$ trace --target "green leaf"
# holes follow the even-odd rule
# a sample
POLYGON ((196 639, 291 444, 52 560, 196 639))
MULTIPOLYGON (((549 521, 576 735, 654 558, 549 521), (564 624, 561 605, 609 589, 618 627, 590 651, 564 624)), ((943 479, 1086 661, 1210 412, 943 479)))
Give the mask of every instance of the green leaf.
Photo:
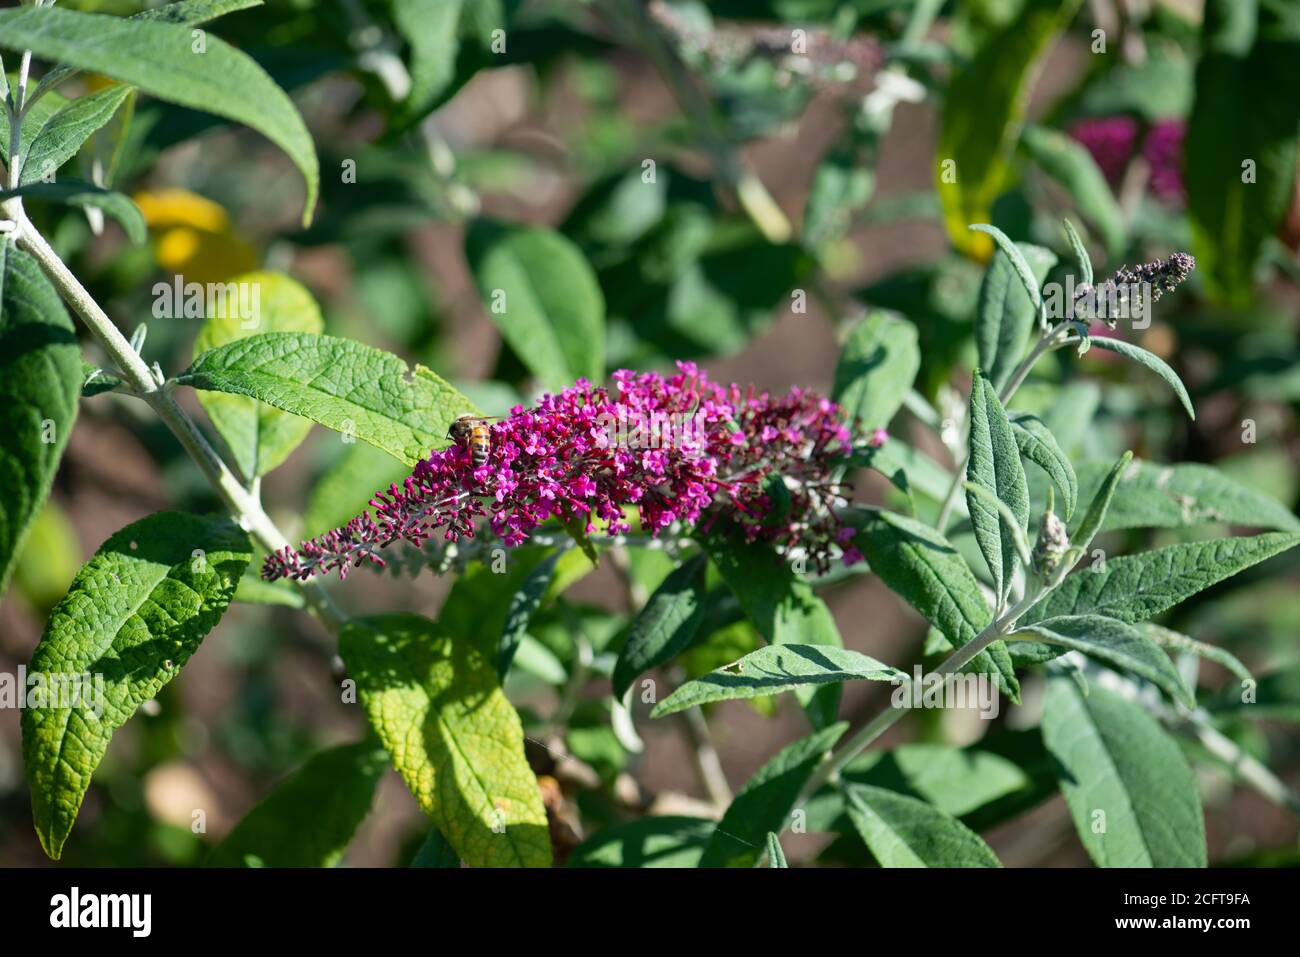
POLYGON ((1256 536, 1183 543, 1132 555, 1119 556, 1071 574, 1030 613, 1033 620, 1064 615, 1097 614, 1132 623, 1150 619, 1211 586, 1300 543, 1300 533, 1266 533, 1256 536))
POLYGON ((970 230, 986 234, 993 237, 999 250, 1006 258, 1020 283, 1021 287, 1028 297, 1035 314, 1041 315, 1043 308, 1041 285, 1020 246, 1014 243, 996 226, 985 224, 970 225, 970 230))
POLYGON ((293 103, 253 59, 214 36, 204 34, 205 50, 198 54, 190 26, 158 19, 135 20, 57 8, 26 7, 0 11, 0 47, 21 52, 30 49, 37 57, 111 77, 165 101, 231 119, 255 129, 281 148, 299 168, 306 186, 303 222, 309 223, 319 187, 319 170, 314 144, 293 103))
MULTIPOLYGON (((1032 329, 1037 313, 1014 264, 1002 249, 997 249, 988 267, 980 287, 975 326, 975 335, 980 365, 996 390, 1003 390, 1025 351, 1026 341, 1032 329)), ((1035 282, 1034 288, 1039 288, 1057 259, 1051 251, 1041 247, 1021 243, 1016 245, 1035 282)))
POLYGON ((768 832, 767 839, 768 862, 770 868, 779 869, 787 869, 789 866, 777 834, 773 832, 768 832))
MULTIPOLYGON (((1300 519, 1273 498, 1235 481, 1213 467, 1194 463, 1167 465, 1136 460, 1122 471, 1118 493, 1099 528, 1103 531, 1136 528, 1178 528, 1215 523, 1300 532, 1300 519)), ((1106 475, 1104 463, 1086 462, 1080 464, 1078 472, 1081 494, 1086 495, 1101 485, 1106 475)))
POLYGON ((48 856, 58 859, 94 772, 105 754, 113 733, 175 676, 223 614, 252 555, 248 535, 227 519, 197 516, 178 512, 159 512, 124 528, 109 538, 77 574, 67 594, 53 610, 29 667, 30 674, 96 676, 97 703, 91 707, 38 707, 25 710, 22 716, 24 762, 31 790, 36 831, 48 856))
POLYGON ((1207 864, 1204 819, 1193 773, 1178 746, 1144 709, 1093 683, 1086 697, 1071 678, 1055 676, 1049 680, 1042 721, 1044 742, 1059 764, 1060 784, 1082 843, 1096 864, 1105 867, 1203 867, 1207 864))
POLYGON ((994 201, 1002 191, 1038 62, 1054 36, 1070 22, 1081 0, 1026 0, 1017 15, 991 32, 970 61, 951 71, 945 95, 936 158, 937 186, 949 235, 958 249, 985 258, 991 250, 987 240, 966 230, 969 223, 989 222, 994 201))
POLYGON ((58 182, 48 183, 39 182, 24 186, 14 191, 0 191, 0 201, 17 195, 25 199, 44 200, 82 208, 95 208, 101 210, 120 224, 132 244, 142 244, 147 238, 147 228, 143 215, 133 201, 122 193, 75 180, 67 179, 58 182))
POLYGON ((256 573, 244 575, 240 580, 232 600, 243 603, 280 606, 301 609, 307 605, 302 592, 297 588, 285 582, 275 583, 264 581, 256 573))
POLYGON ((1115 352, 1140 364, 1155 372, 1171 386, 1190 418, 1195 419, 1195 410, 1184 385, 1175 371, 1157 356, 1142 348, 1120 339, 1104 336, 1093 336, 1089 341, 1093 347, 1115 352))
POLYGON ((52 182, 56 171, 77 153, 88 138, 108 123, 133 90, 130 86, 116 84, 69 101, 46 119, 34 133, 23 160, 21 183, 52 182))
MULTIPOLYGON (((207 317, 195 341, 193 351, 196 360, 209 350, 262 333, 321 333, 324 325, 319 308, 308 290, 286 274, 255 272, 236 276, 224 284, 225 294, 217 302, 208 301, 212 314, 207 317)), ((311 421, 247 397, 217 392, 199 392, 199 400, 231 452, 244 478, 253 479, 278 467, 311 431, 311 421)))
POLYGON ((304 520, 306 536, 315 536, 341 526, 367 509, 370 500, 376 492, 403 480, 410 472, 410 467, 399 459, 367 443, 351 443, 334 463, 315 484, 310 494, 304 520))
POLYGON ((833 397, 843 410, 848 421, 857 422, 857 426, 864 434, 888 426, 912 386, 920 366, 920 354, 916 327, 911 323, 880 312, 872 312, 849 333, 835 370, 833 397))
POLYGON ((459 869, 461 864, 459 857, 436 827, 431 829, 411 863, 409 867, 420 868, 459 869))
POLYGON ((654 592, 630 626, 628 637, 619 654, 612 680, 614 697, 620 699, 638 676, 671 660, 687 648, 696 636, 704 614, 704 572, 708 558, 702 554, 692 558, 671 572, 654 592))
POLYGON ((469 866, 550 866, 551 854, 546 815, 535 777, 524 757, 521 720, 500 689, 492 657, 473 642, 458 640, 432 621, 412 614, 391 614, 351 620, 340 633, 340 652, 357 687, 362 705, 400 773, 420 805, 469 866))
POLYGON ((696 868, 716 825, 714 821, 702 818, 666 815, 645 817, 632 821, 601 828, 574 850, 565 863, 565 867, 666 868, 696 868))
POLYGON ((1041 641, 1086 654, 1117 668, 1125 670, 1155 684, 1171 698, 1190 708, 1195 708, 1195 702, 1173 664, 1156 643, 1140 630, 1122 621, 1095 614, 1054 617, 1021 627, 1010 638, 1028 634, 1041 641))
POLYGON ((1124 215, 1102 172, 1086 147, 1066 133, 1039 125, 1029 125, 1022 130, 1020 144, 1035 164, 1064 187, 1071 196, 1079 212, 1098 229, 1108 254, 1116 256, 1123 252, 1126 240, 1124 215))
POLYGON ((854 464, 874 469, 882 473, 895 485, 906 490, 914 489, 938 502, 944 499, 953 476, 931 457, 891 435, 880 448, 860 448, 855 450, 852 460, 854 464))
POLYGON ((402 104, 397 121, 398 126, 409 126, 427 115, 441 99, 444 92, 455 78, 463 0, 392 0, 391 8, 394 27, 410 47, 409 61, 410 89, 402 104))
POLYGON ((1150 623, 1142 623, 1136 626, 1145 635, 1157 644, 1174 652, 1187 653, 1215 662, 1244 682, 1254 681, 1253 675, 1237 657, 1224 649, 1198 641, 1184 634, 1150 623))
POLYGON ((1070 541, 1077 547, 1086 548, 1102 527, 1116 490, 1132 459, 1132 453, 1126 451, 1100 482, 1090 501, 1088 510, 1070 537, 1070 541))
POLYGON ((1075 255, 1080 274, 1081 284, 1092 286, 1094 279, 1094 273, 1091 258, 1078 233, 1074 226, 1069 219, 1064 219, 1063 225, 1067 238, 1075 255))
POLYGON ((74 329, 55 290, 28 254, 17 249, 13 242, 0 239, 0 496, 0 596, 4 590, 31 525, 45 503, 76 416, 82 380, 80 354, 74 329))
POLYGON ((331 867, 338 863, 358 826, 369 812, 378 780, 387 765, 387 754, 371 740, 328 749, 312 756, 251 810, 212 852, 206 863, 210 866, 331 867))
POLYGON ((783 830, 801 791, 815 770, 849 725, 840 721, 784 748, 760 768, 738 792, 717 826, 699 862, 699 867, 750 867, 757 863, 765 847, 766 834, 783 830))
POLYGON ((858 652, 830 646, 783 644, 761 648, 700 678, 684 683, 652 710, 651 717, 658 718, 692 707, 724 700, 753 698, 823 684, 857 680, 874 680, 898 683, 908 679, 904 673, 858 652))
POLYGON ((1250 304, 1255 286, 1255 266, 1266 243, 1273 237, 1289 208, 1296 176, 1297 127, 1300 122, 1300 75, 1294 68, 1300 57, 1300 24, 1285 4, 1242 4, 1233 0, 1209 0, 1205 6, 1200 54, 1195 77, 1196 94, 1183 149, 1188 210, 1199 273, 1212 300, 1239 308, 1250 304))
POLYGON ((1023 458, 1035 464, 1045 472, 1060 492, 1064 503, 1064 516, 1067 521, 1072 517, 1078 498, 1078 480, 1073 466, 1044 422, 1036 416, 1022 413, 1010 416, 1010 422, 1020 454, 1023 458))
POLYGON ((500 638, 496 665, 499 679, 504 680, 517 651, 525 637, 532 616, 543 603, 559 560, 564 552, 557 549, 526 570, 526 575, 509 602, 500 638))
MULTIPOLYGON (((892 590, 899 594, 928 621, 939 629, 954 648, 959 648, 977 637, 992 620, 992 615, 971 569, 946 539, 924 523, 890 512, 861 509, 848 519, 859 530, 854 542, 865 556, 872 570, 892 590)), ((1019 702, 1019 687, 1006 646, 1001 642, 995 642, 973 660, 966 670, 997 675, 1002 689, 1014 702, 1019 702)))
POLYGON ((845 787, 847 811, 858 832, 882 867, 1001 867, 996 855, 980 837, 959 821, 923 801, 882 788, 850 782, 845 787))
MULTIPOLYGON (((970 482, 981 487, 1007 506, 1022 533, 1028 528, 1029 496, 1016 438, 995 390, 983 374, 977 371, 973 379, 970 403, 970 426, 967 477, 970 482)), ((1019 562, 1015 529, 1005 527, 998 509, 983 497, 967 489, 966 499, 976 540, 992 576, 995 590, 1001 601, 1008 594, 1019 562)))
POLYGON ((1231 682, 1214 698, 1206 703, 1206 710, 1216 717, 1250 718, 1255 720, 1300 722, 1300 667, 1292 666, 1273 671, 1260 677, 1258 681, 1245 686, 1231 682))
MULTIPOLYGON (((831 612, 824 602, 814 594, 811 584, 803 578, 769 546, 759 542, 746 543, 723 529, 701 536, 701 543, 727 586, 737 598, 746 616, 765 639, 773 645, 804 644, 841 647, 843 643, 831 612)), ((795 693, 814 727, 825 727, 835 720, 840 698, 840 688, 834 684, 818 688, 802 688, 795 693)))
POLYGON ((582 376, 598 384, 604 380, 605 302, 594 273, 577 246, 560 234, 548 229, 511 227, 479 220, 470 227, 466 240, 466 252, 487 312, 510 348, 547 389, 560 390, 582 376))
POLYGON ((174 381, 199 389, 247 396, 367 442, 411 466, 428 455, 431 449, 446 444, 446 430, 458 415, 478 412, 471 402, 429 369, 417 364, 413 374, 399 357, 352 340, 306 333, 270 332, 236 340, 199 355, 189 369, 174 381))

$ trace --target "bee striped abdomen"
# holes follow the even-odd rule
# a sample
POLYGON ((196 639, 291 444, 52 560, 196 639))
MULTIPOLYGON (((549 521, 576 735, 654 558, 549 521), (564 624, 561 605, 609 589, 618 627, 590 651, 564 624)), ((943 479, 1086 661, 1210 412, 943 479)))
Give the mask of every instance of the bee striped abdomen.
POLYGON ((454 421, 448 431, 448 436, 470 452, 471 468, 478 469, 489 461, 491 450, 491 436, 489 426, 484 418, 468 414, 461 416, 454 421))

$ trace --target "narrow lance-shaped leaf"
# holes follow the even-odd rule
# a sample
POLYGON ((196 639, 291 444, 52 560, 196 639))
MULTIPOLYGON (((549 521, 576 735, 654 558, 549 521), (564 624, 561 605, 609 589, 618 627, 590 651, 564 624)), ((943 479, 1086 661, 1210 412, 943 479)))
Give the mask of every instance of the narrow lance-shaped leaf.
POLYGON ((417 365, 412 373, 396 355, 347 339, 305 333, 271 332, 239 339, 201 354, 175 382, 195 388, 247 396, 365 441, 412 466, 434 448, 447 444, 446 431, 457 415, 477 411, 471 402, 429 369, 417 365))
POLYGON ((98 209, 119 223, 132 243, 141 245, 147 238, 147 227, 142 213, 132 200, 122 193, 72 179, 66 179, 56 182, 47 183, 41 182, 32 183, 13 191, 0 191, 0 201, 17 195, 27 200, 51 201, 70 206, 98 209))
POLYGON ((592 268, 575 245, 561 234, 546 229, 509 227, 480 220, 467 233, 466 252, 487 313, 518 358, 533 372, 547 389, 560 390, 582 376, 599 383, 604 377, 605 301, 592 268))
POLYGON ((498 677, 503 680, 527 631, 531 618, 542 604, 563 551, 555 550, 529 569, 524 580, 509 602, 499 644, 497 662, 498 677))
POLYGON ((1108 252, 1113 255, 1121 254, 1126 239, 1124 214, 1102 172, 1086 147, 1069 135, 1046 126, 1028 125, 1021 134, 1021 145, 1033 162, 1068 191, 1080 213, 1097 228, 1108 252))
POLYGON ((378 779, 387 766, 387 755, 373 740, 331 748, 313 755, 250 811, 209 855, 208 866, 333 867, 341 858, 354 833, 370 809, 378 779))
POLYGON ((455 76, 463 0, 394 0, 392 7, 393 24, 410 46, 409 66, 410 88, 400 108, 399 123, 404 126, 414 123, 426 115, 439 101, 455 76))
POLYGON ((1195 703, 1174 665, 1156 643, 1132 625, 1100 615, 1079 615, 1048 618, 1020 629, 1012 637, 1027 635, 1042 641, 1087 654, 1112 666, 1122 669, 1153 683, 1174 700, 1192 708, 1195 703))
POLYGON ((650 597, 645 606, 633 621, 626 641, 619 654, 612 678, 614 697, 620 699, 638 676, 671 660, 687 648, 698 632, 704 613, 704 572, 708 558, 700 553, 670 573, 650 597))
POLYGON ((699 862, 699 867, 751 867, 758 861, 765 847, 766 834, 783 830, 801 792, 813 773, 849 725, 840 721, 784 748, 760 768, 739 791, 718 824, 699 862))
POLYGON ((52 693, 70 682, 93 694, 71 708, 50 704, 26 709, 22 717, 24 762, 31 788, 34 820, 43 847, 50 856, 58 859, 94 772, 106 752, 112 734, 174 677, 224 612, 252 555, 248 536, 230 520, 163 511, 127 526, 109 538, 78 573, 65 597, 54 607, 28 672, 41 675, 52 693))
POLYGON ((869 785, 850 783, 845 786, 847 811, 859 834, 883 867, 1001 867, 996 855, 980 837, 961 822, 919 799, 869 785))
MULTIPOLYGON (((997 249, 981 283, 975 321, 975 334, 979 364, 996 390, 1004 389, 1022 357, 1037 314, 1036 308, 1015 266, 1005 251, 997 249)), ((1039 288, 1057 259, 1050 250, 1024 243, 1016 245, 1035 283, 1034 288, 1039 288)))
POLYGON ((1080 274, 1081 283, 1088 286, 1093 285, 1094 273, 1091 258, 1076 229, 1069 219, 1064 219, 1063 226, 1067 238, 1075 255, 1080 274))
POLYGON ((1105 867, 1205 867, 1206 861, 1204 816, 1193 773, 1178 746, 1143 708, 1093 683, 1086 697, 1069 677, 1055 676, 1049 679, 1042 723, 1045 744, 1058 762, 1060 784, 1082 843, 1096 864, 1105 867))
POLYGON ((472 866, 550 866, 551 856, 547 820, 538 785, 523 753, 523 734, 519 717, 500 689, 493 660, 477 642, 455 639, 432 621, 411 614, 391 614, 350 621, 340 636, 340 652, 356 684, 362 705, 396 767, 421 806, 464 861, 472 866))
POLYGON ((34 134, 24 157, 21 180, 22 185, 42 181, 51 182, 56 171, 75 155, 88 138, 97 130, 107 124, 133 89, 128 85, 113 85, 69 101, 47 118, 34 134))
MULTIPOLYGON (((193 346, 195 357, 226 344, 258 334, 278 332, 320 333, 324 327, 319 308, 308 290, 286 274, 257 272, 236 276, 223 285, 227 293, 218 301, 209 303, 210 313, 201 328, 193 346)), ((201 391, 198 398, 231 452, 243 475, 249 480, 265 474, 281 464, 309 433, 311 421, 241 395, 201 391)))
POLYGON ((778 836, 775 832, 769 832, 767 836, 767 841, 768 861, 769 867, 776 869, 785 869, 789 867, 778 836))
MULTIPOLYGON (((1300 532, 1300 519, 1277 500, 1229 477, 1214 467, 1197 463, 1186 463, 1169 465, 1135 460, 1122 473, 1119 492, 1111 504, 1100 527, 1104 531, 1134 528, 1176 528, 1217 523, 1300 532)), ((1101 462, 1083 462, 1078 470, 1081 495, 1092 494, 1107 478, 1109 466, 1101 462)))
MULTIPOLYGON (((768 546, 759 542, 747 543, 724 531, 715 530, 701 537, 702 545, 727 585, 736 596, 746 615, 764 638, 774 645, 797 643, 841 647, 843 643, 834 619, 824 601, 814 594, 811 584, 799 575, 768 546)), ((797 689, 796 696, 814 727, 825 727, 835 719, 840 698, 840 687, 831 684, 797 689)))
POLYGON ((1195 410, 1185 387, 1177 373, 1164 361, 1149 351, 1121 339, 1102 336, 1096 336, 1089 340, 1092 346, 1117 353, 1135 361, 1156 373, 1172 388, 1189 417, 1195 420, 1195 410))
POLYGON ((997 227, 986 224, 970 225, 971 230, 987 234, 992 236, 999 250, 1006 256, 1037 314, 1042 315, 1043 301, 1041 293, 1041 286, 1019 246, 1013 242, 997 227))
POLYGON ((865 433, 888 426, 912 386, 920 366, 920 355, 916 327, 911 323, 880 312, 874 312, 851 330, 836 366, 832 395, 850 421, 856 421, 860 430, 865 433))
MULTIPOLYGON (((861 509, 850 515, 849 520, 859 531, 854 540, 872 569, 890 589, 899 594, 928 621, 935 625, 955 649, 975 639, 992 620, 992 615, 973 573, 951 544, 933 529, 921 522, 889 512, 861 509)), ((1006 646, 996 641, 973 659, 965 670, 996 675, 1003 691, 1014 701, 1019 701, 1019 687, 1006 646)))
POLYGON ((753 698, 816 685, 856 680, 874 680, 898 683, 907 679, 905 674, 870 657, 851 650, 827 646, 784 644, 761 648, 724 667, 682 685, 653 709, 651 716, 657 718, 691 707, 724 700, 753 698))
POLYGON ((11 242, 0 240, 0 595, 5 587, 32 523, 44 505, 75 420, 82 377, 80 355, 73 327, 57 294, 32 258, 11 242))
POLYGON ((1111 469, 1094 495, 1087 511, 1070 537, 1071 542, 1078 547, 1086 548, 1101 529, 1110 503, 1121 480, 1132 459, 1132 451, 1126 451, 1111 469))
POLYGON ((1035 416, 1025 414, 1011 415, 1010 422, 1020 454, 1025 459, 1035 464, 1045 472, 1060 492, 1064 503, 1064 515, 1067 522, 1072 516, 1078 500, 1078 479, 1071 463, 1044 422, 1035 416))
POLYGON ((644 817, 627 822, 599 828, 571 854, 565 863, 565 867, 638 868, 688 868, 696 866, 716 827, 717 821, 695 817, 665 815, 644 817))
MULTIPOLYGON (((1029 514, 1029 494, 1015 435, 993 387, 981 373, 977 372, 972 385, 970 404, 970 432, 967 477, 970 482, 985 489, 997 500, 1006 505, 1021 532, 1026 531, 1029 514)), ((1004 598, 1010 589, 1018 562, 1015 529, 1005 527, 997 508, 980 495, 967 489, 967 502, 977 543, 991 573, 999 599, 1004 598)))
POLYGON ((0 11, 0 47, 18 51, 31 50, 37 57, 105 75, 134 86, 159 99, 230 119, 256 129, 282 149, 301 171, 306 187, 303 222, 309 223, 319 184, 319 169, 314 144, 293 103, 253 59, 214 36, 202 34, 203 52, 195 50, 196 41, 189 26, 157 20, 137 20, 63 9, 26 7, 0 11))

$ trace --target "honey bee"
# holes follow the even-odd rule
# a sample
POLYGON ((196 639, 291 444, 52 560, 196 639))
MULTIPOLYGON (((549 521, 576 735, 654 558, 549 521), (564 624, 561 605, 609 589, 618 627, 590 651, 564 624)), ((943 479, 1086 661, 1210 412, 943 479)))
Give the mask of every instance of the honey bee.
POLYGON ((448 430, 447 437, 470 450, 472 468, 477 469, 487 462, 491 451, 490 429, 487 423, 497 417, 490 417, 465 414, 454 420, 448 430))

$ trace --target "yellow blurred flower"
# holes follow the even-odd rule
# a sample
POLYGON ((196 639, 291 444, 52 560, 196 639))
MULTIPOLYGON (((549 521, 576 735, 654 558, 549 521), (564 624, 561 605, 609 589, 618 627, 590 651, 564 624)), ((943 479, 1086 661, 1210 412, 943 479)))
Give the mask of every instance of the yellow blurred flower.
POLYGON ((154 238, 155 257, 162 271, 183 276, 186 281, 205 283, 221 281, 256 268, 259 260, 252 246, 234 231, 224 207, 196 194, 177 187, 137 193, 134 197, 154 238))

